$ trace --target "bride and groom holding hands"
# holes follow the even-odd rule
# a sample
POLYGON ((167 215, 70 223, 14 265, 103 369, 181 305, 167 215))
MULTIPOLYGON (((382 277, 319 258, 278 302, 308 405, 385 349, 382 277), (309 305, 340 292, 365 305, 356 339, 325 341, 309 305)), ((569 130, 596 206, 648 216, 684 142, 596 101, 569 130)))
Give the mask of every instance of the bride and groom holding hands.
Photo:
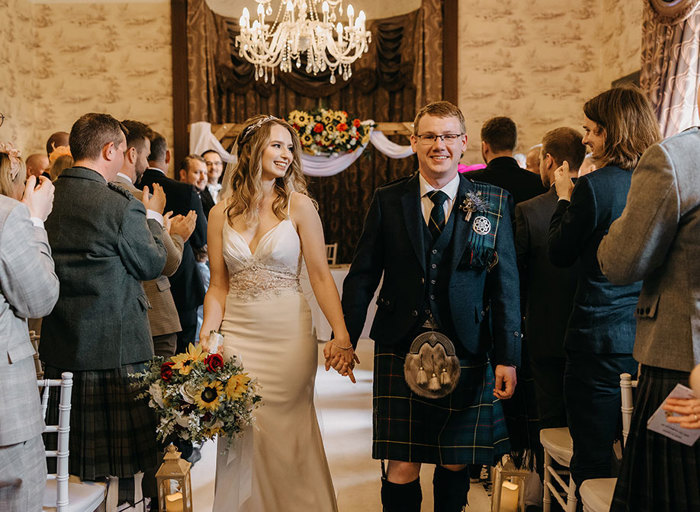
POLYGON ((460 511, 466 506, 469 481, 466 464, 489 464, 510 449, 500 401, 513 395, 520 354, 520 323, 518 281, 507 193, 495 187, 470 181, 456 171, 467 142, 464 118, 457 106, 441 101, 424 106, 416 116, 411 143, 417 156, 419 172, 376 189, 343 291, 342 304, 327 264, 322 226, 313 200, 308 197, 301 166, 301 146, 295 130, 282 119, 260 115, 247 120, 237 140, 238 162, 224 185, 231 193, 210 212, 208 231, 211 283, 204 302, 204 319, 199 340, 209 350, 207 332, 218 330, 224 335, 223 356, 239 355, 248 373, 259 381, 264 405, 255 411, 256 425, 230 448, 219 442, 214 511, 336 511, 338 506, 313 403, 318 348, 311 329, 311 314, 298 282, 303 256, 314 294, 335 335, 324 347, 325 364, 354 381, 353 368, 359 362, 354 352, 366 317, 367 308, 383 275, 377 311, 370 336, 375 342, 373 398, 373 458, 382 460, 381 495, 384 511, 420 511, 421 496, 419 473, 421 463, 435 464, 433 483, 435 511, 460 511), (424 356, 435 354, 436 339, 445 340, 443 355, 453 362, 449 372, 434 367, 424 356), (403 365, 426 336, 432 340, 415 354, 416 368, 403 365))

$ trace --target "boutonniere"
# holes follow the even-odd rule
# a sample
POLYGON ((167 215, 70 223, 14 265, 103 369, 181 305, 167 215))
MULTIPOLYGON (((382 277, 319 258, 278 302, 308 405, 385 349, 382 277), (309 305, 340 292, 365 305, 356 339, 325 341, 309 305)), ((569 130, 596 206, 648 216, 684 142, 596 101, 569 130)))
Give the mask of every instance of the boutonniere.
POLYGON ((487 203, 482 197, 480 192, 468 192, 465 198, 459 208, 461 211, 465 212, 465 221, 469 222, 473 213, 478 212, 485 212, 487 209, 487 203))

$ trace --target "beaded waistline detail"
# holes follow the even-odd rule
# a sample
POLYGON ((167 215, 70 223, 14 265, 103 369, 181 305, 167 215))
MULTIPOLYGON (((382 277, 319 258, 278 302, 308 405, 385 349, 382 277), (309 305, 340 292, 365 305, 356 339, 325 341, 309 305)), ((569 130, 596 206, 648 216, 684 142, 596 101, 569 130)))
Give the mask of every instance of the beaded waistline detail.
POLYGON ((229 277, 229 293, 241 299, 255 299, 266 298, 290 292, 298 293, 302 292, 297 273, 293 272, 285 267, 278 267, 256 264, 254 264, 237 272, 229 277))

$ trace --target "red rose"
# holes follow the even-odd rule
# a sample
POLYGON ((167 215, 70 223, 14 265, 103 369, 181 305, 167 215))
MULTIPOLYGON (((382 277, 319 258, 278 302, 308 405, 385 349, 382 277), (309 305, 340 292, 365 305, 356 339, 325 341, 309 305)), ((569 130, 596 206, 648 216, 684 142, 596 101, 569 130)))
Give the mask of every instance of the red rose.
POLYGON ((170 381, 171 377, 172 377, 173 369, 172 369, 175 363, 171 361, 167 361, 169 362, 164 362, 161 366, 160 372, 162 380, 166 381, 170 381))
POLYGON ((339 123, 337 126, 337 130, 342 132, 347 131, 348 127, 349 126, 345 123, 339 123))
POLYGON ((359 128, 361 125, 361 121, 357 118, 353 120, 352 123, 354 127, 359 128))
POLYGON ((206 367, 208 372, 215 372, 220 370, 224 365, 223 357, 217 353, 213 353, 206 357, 205 362, 206 367))
POLYGON ((322 124, 321 123, 317 123, 314 127, 313 130, 315 133, 319 133, 323 132, 324 128, 322 124))

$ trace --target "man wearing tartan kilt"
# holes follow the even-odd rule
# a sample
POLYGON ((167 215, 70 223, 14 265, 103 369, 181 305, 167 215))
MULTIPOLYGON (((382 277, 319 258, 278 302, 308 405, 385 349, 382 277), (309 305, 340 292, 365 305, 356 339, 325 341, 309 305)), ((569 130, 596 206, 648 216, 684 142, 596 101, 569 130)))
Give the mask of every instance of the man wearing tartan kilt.
POLYGON ((520 329, 519 286, 507 192, 497 187, 471 181, 458 173, 458 163, 466 147, 465 121, 460 109, 448 102, 440 101, 425 106, 416 116, 411 144, 418 157, 419 173, 379 188, 375 193, 351 267, 343 286, 343 309, 351 340, 356 345, 365 320, 368 305, 383 275, 377 313, 369 336, 375 341, 373 403, 373 458, 389 461, 382 477, 382 501, 385 512, 419 511, 422 498, 419 477, 420 463, 436 464, 433 486, 435 512, 458 512, 465 508, 469 486, 467 464, 491 464, 510 449, 500 400, 512 396, 516 383, 515 367, 520 360, 520 329), (404 361, 414 338, 426 331, 439 331, 453 342, 462 372, 454 390, 441 398, 425 398, 411 391, 404 378, 404 361))

